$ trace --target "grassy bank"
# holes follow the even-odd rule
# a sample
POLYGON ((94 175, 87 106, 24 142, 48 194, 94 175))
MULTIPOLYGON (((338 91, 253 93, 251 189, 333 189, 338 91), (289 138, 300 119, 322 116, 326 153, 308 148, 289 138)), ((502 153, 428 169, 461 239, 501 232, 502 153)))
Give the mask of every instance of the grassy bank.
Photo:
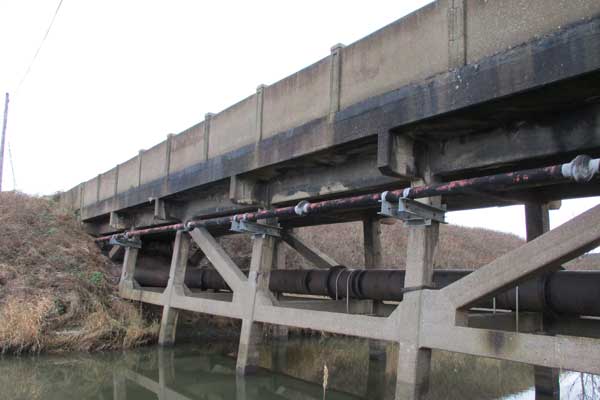
POLYGON ((156 323, 145 321, 138 305, 119 299, 116 290, 116 282, 110 262, 105 258, 71 213, 59 208, 57 204, 49 200, 10 192, 2 192, 0 198, 0 305, 0 353, 83 351, 129 348, 155 340, 157 329, 156 323))

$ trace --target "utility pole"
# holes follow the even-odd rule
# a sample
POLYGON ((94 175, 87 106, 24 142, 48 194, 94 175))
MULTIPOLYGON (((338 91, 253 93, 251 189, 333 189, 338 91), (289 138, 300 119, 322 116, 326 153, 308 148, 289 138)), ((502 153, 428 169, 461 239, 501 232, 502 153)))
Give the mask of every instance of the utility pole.
POLYGON ((7 121, 8 108, 9 98, 9 93, 5 93, 5 102, 3 122, 2 135, 0 141, 0 193, 2 190, 3 166, 4 158, 4 152, 5 140, 7 121))

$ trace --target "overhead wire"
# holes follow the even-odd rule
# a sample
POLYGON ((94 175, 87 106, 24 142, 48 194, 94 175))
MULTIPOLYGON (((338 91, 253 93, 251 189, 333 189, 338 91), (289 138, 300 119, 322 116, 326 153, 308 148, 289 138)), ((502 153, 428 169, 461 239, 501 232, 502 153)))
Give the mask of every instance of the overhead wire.
POLYGON ((64 0, 59 0, 57 7, 45 33, 34 55, 18 85, 15 91, 15 96, 28 76, 30 72, 32 67, 36 60, 50 32, 58 14, 64 0))
POLYGON ((13 183, 13 191, 16 191, 17 186, 13 160, 10 141, 7 142, 8 146, 9 161, 10 163, 11 171, 13 183))

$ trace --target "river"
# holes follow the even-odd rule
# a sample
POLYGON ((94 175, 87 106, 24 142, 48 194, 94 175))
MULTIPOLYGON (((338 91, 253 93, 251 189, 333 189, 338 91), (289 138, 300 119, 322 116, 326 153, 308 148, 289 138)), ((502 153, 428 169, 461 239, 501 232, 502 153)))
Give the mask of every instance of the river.
MULTIPOLYGON (((283 341, 271 341, 262 347, 260 353, 261 368, 247 378, 235 379, 235 354, 237 341, 228 338, 182 343, 172 348, 148 347, 124 352, 6 357, 0 358, 0 399, 37 399, 64 400, 95 399, 99 400, 184 399, 289 399, 298 400, 393 399, 395 363, 378 360, 369 361, 368 344, 365 340, 339 337, 298 337, 283 341), (327 390, 323 394, 323 371, 326 364, 328 369, 327 390)), ((435 351, 432 357, 432 370, 428 392, 423 399, 535 399, 533 366, 435 351)), ((560 379, 561 399, 600 399, 600 376, 562 371, 560 379)), ((390 361, 395 349, 389 344, 387 351, 390 361)))

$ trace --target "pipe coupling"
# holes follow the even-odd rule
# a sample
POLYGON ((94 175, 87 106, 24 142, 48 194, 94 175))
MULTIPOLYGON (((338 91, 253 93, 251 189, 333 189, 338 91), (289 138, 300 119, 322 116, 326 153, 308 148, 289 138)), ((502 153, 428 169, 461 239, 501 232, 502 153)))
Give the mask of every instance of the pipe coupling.
POLYGON ((294 209, 295 213, 299 216, 303 216, 308 214, 309 212, 309 208, 310 204, 308 201, 304 200, 300 202, 294 207, 294 209))
POLYGON ((573 179, 575 182, 582 183, 589 182, 593 177, 599 173, 600 167, 600 159, 593 159, 586 155, 579 155, 569 163, 562 165, 561 170, 564 177, 573 179))

